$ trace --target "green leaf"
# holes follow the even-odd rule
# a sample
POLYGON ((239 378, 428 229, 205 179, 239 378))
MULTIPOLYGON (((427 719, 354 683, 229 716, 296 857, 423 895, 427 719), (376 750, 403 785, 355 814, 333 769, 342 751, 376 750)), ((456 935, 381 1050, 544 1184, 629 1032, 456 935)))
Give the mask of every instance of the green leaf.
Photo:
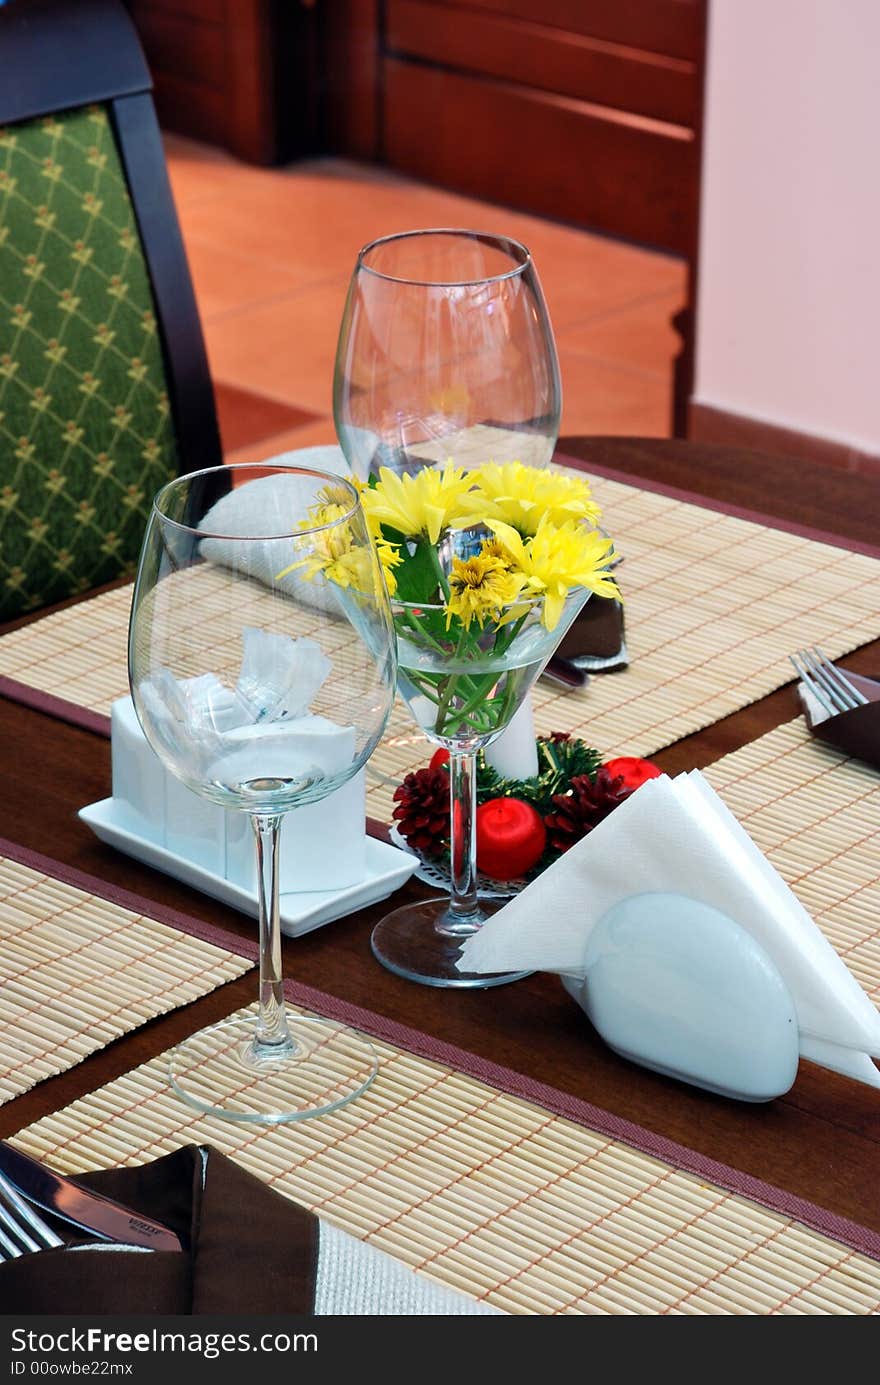
POLYGON ((542 816, 551 812, 553 795, 566 792, 572 779, 577 775, 586 774, 593 779, 602 762, 602 756, 596 749, 575 738, 564 741, 552 741, 548 738, 537 738, 539 775, 524 780, 504 779, 486 762, 482 750, 477 756, 477 799, 478 805, 497 797, 515 797, 532 804, 542 816))
POLYGON ((397 598, 403 602, 434 604, 441 600, 438 593, 435 564, 431 552, 431 547, 427 540, 418 540, 412 552, 403 536, 391 538, 395 531, 382 527, 392 542, 400 542, 403 561, 394 571, 397 583, 397 598))

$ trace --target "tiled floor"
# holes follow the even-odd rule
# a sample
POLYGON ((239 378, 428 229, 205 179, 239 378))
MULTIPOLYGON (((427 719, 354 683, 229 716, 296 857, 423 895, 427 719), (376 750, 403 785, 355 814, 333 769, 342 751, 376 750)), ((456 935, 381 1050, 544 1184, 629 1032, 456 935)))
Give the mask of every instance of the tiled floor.
POLYGON ((335 439, 331 414, 331 383, 336 341, 349 275, 360 247, 374 236, 421 226, 468 225, 516 236, 530 247, 545 290, 560 356, 564 398, 562 433, 669 436, 672 359, 679 344, 669 320, 685 299, 684 262, 437 189, 380 169, 336 160, 310 161, 271 171, 246 165, 217 150, 171 135, 167 139, 169 167, 205 331, 227 457, 239 460, 335 439))

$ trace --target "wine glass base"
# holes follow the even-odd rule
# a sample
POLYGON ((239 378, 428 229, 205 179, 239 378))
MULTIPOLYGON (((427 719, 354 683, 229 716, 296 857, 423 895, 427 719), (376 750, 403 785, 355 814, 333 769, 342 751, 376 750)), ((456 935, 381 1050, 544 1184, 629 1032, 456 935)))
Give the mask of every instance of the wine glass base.
MULTIPOLYGON (((374 956, 387 969, 408 980, 435 987, 463 989, 488 988, 510 983, 530 975, 528 971, 486 974, 459 972, 456 965, 465 938, 446 935, 437 930, 436 923, 449 907, 448 896, 403 906, 385 916, 371 933, 371 945, 374 956)), ((488 914, 503 902, 481 901, 481 905, 488 914)))
POLYGON ((201 1112, 230 1121, 270 1125, 299 1121, 334 1111, 360 1095, 371 1084, 379 1064, 375 1053, 367 1038, 334 1021, 306 1017, 287 1009, 287 1021, 294 1048, 276 1048, 255 1045, 256 1021, 253 1015, 235 1017, 200 1031, 173 1049, 168 1060, 171 1087, 182 1099, 201 1112))

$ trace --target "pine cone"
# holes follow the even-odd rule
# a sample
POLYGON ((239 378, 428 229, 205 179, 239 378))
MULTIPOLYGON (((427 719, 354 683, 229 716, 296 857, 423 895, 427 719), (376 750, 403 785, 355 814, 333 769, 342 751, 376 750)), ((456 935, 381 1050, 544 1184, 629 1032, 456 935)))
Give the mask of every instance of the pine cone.
POLYGON ((393 797, 398 806, 393 810, 392 816, 409 845, 427 858, 439 857, 448 850, 450 831, 450 783, 448 770, 424 768, 408 774, 395 791, 393 797))
POLYGON ((623 776, 611 776, 603 766, 597 772, 594 781, 587 774, 572 778, 569 792, 552 796, 554 811, 546 816, 545 823, 548 834, 548 845, 557 851, 564 852, 586 835, 632 792, 625 788, 623 776))

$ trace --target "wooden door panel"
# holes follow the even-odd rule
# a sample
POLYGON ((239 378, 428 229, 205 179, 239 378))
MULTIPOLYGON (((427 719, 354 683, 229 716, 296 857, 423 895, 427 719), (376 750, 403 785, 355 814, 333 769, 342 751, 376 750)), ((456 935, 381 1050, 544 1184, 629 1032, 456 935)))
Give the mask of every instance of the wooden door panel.
POLYGON ((691 133, 640 118, 503 82, 489 81, 388 57, 383 64, 385 153, 392 166, 442 186, 686 254, 691 250, 695 187, 695 142, 691 133))
POLYGON ((704 0, 441 0, 444 5, 459 12, 460 22, 467 25, 475 12, 488 11, 508 17, 534 21, 567 31, 678 58, 698 60, 701 54, 704 0))
POLYGON ((385 47, 389 54, 422 58, 439 65, 520 83, 559 94, 688 126, 694 123, 698 104, 697 71, 695 62, 626 48, 538 23, 471 8, 465 14, 455 5, 429 0, 389 0, 386 12, 385 47))

